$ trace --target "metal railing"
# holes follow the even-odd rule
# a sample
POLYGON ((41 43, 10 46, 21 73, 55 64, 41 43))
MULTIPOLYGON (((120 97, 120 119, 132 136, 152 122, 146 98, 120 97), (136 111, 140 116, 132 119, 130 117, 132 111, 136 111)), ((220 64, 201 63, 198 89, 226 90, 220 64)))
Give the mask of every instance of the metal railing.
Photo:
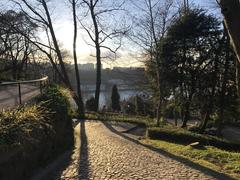
POLYGON ((43 78, 32 80, 21 81, 11 82, 4 82, 0 83, 0 87, 3 86, 17 85, 18 87, 18 96, 20 106, 22 104, 22 100, 21 85, 24 84, 28 84, 39 83, 40 92, 42 95, 42 91, 43 87, 48 80, 48 76, 44 76, 43 78))

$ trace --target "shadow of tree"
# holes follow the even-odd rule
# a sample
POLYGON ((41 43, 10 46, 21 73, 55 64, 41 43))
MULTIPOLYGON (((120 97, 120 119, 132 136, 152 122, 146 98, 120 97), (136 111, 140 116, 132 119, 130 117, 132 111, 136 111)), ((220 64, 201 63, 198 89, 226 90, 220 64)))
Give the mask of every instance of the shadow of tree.
POLYGON ((80 136, 81 144, 80 148, 79 165, 78 173, 79 175, 79 180, 85 179, 89 179, 89 162, 88 145, 88 141, 85 128, 85 120, 81 120, 80 127, 80 136))
POLYGON ((134 139, 120 132, 113 128, 111 124, 105 121, 102 121, 103 124, 112 132, 134 143, 142 146, 160 154, 168 158, 170 158, 184 164, 185 165, 194 169, 198 170, 203 173, 217 179, 224 180, 233 180, 235 179, 231 177, 222 173, 220 173, 211 169, 205 167, 195 163, 187 159, 177 156, 166 151, 162 149, 156 148, 152 146, 144 144, 143 144, 137 140, 134 139))
POLYGON ((31 178, 31 180, 39 180, 46 179, 50 180, 63 179, 67 180, 68 179, 89 179, 89 165, 88 142, 86 134, 85 125, 85 121, 81 120, 79 124, 75 124, 75 131, 80 133, 81 134, 77 133, 75 135, 75 148, 71 148, 71 149, 62 154, 50 164, 48 166, 31 178), (76 142, 76 141, 80 141, 81 142, 76 142), (79 147, 80 145, 80 149, 78 149, 79 147), (67 170, 67 172, 63 171, 67 170))
POLYGON ((72 160, 71 158, 73 153, 73 148, 69 150, 62 154, 50 164, 41 171, 37 172, 37 174, 29 179, 33 180, 39 180, 46 179, 50 180, 61 179, 62 172, 71 164, 72 160))

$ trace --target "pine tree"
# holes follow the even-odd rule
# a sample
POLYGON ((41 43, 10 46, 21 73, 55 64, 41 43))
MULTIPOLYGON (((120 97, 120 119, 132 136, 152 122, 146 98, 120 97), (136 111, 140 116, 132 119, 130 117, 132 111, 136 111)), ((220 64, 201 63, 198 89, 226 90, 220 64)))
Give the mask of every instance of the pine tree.
POLYGON ((120 96, 118 92, 117 86, 115 84, 112 88, 112 92, 111 99, 112 103, 111 106, 113 111, 120 111, 121 110, 120 103, 120 96))

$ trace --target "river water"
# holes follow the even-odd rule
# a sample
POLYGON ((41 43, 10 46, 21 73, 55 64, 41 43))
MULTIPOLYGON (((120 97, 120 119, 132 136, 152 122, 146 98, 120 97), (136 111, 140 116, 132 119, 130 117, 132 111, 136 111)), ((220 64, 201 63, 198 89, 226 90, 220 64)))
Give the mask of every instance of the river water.
MULTIPOLYGON (((144 94, 146 94, 147 93, 138 87, 134 88, 133 86, 130 87, 126 86, 123 88, 118 89, 118 92, 120 96, 120 101, 126 100, 133 96, 144 94)), ((111 101, 111 88, 107 88, 103 86, 103 88, 101 91, 99 100, 99 104, 100 108, 104 106, 105 105, 110 105, 111 101)), ((92 97, 94 97, 95 91, 95 86, 91 86, 91 87, 82 85, 84 86, 80 87, 82 88, 82 94, 84 102, 84 103, 89 99, 92 97)))

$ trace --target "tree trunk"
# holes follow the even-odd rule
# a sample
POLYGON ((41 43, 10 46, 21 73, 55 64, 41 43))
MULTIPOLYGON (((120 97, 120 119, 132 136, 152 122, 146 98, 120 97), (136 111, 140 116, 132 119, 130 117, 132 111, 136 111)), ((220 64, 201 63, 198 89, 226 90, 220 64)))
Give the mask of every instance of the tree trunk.
MULTIPOLYGON (((205 130, 208 122, 210 118, 210 116, 213 110, 213 107, 214 103, 213 103, 215 95, 216 88, 217 82, 217 75, 219 67, 218 63, 218 59, 216 58, 215 57, 214 68, 214 78, 212 80, 213 83, 212 84, 210 98, 208 100, 206 108, 206 112, 203 120, 201 124, 200 133, 203 133, 205 130)), ((216 52, 217 55, 220 52, 216 52)))
POLYGON ((63 58, 59 47, 55 33, 53 27, 52 22, 48 8, 45 0, 43 0, 41 1, 45 11, 48 22, 48 27, 50 31, 51 36, 53 41, 53 45, 54 45, 59 62, 61 68, 61 72, 63 75, 63 79, 62 79, 64 83, 68 88, 69 86, 69 89, 73 90, 73 89, 70 83, 68 75, 66 71, 66 67, 65 69, 63 58))
POLYGON ((161 125, 160 124, 160 120, 162 115, 162 97, 161 99, 162 95, 161 86, 160 71, 160 66, 157 59, 158 57, 156 54, 156 67, 157 79, 158 83, 159 97, 157 107, 157 118, 156 116, 157 120, 157 126, 161 125))
POLYGON ((236 86, 238 98, 240 98, 240 64, 238 60, 236 60, 236 86))
POLYGON ((97 112, 99 108, 99 99, 101 88, 101 57, 100 53, 101 55, 100 47, 96 46, 97 61, 96 78, 96 82, 95 97, 95 111, 97 112))
MULTIPOLYGON (((208 101, 208 105, 207 105, 205 114, 203 120, 202 118, 202 122, 200 128, 200 133, 203 133, 205 130, 208 122, 210 118, 210 116, 213 110, 213 103, 215 91, 215 87, 216 83, 215 82, 212 89, 212 91, 211 96, 209 100, 208 101)), ((216 80, 214 81, 216 82, 216 80)))
POLYGON ((159 97, 157 108, 157 125, 159 128, 160 124, 160 120, 162 115, 161 110, 162 102, 161 104, 161 100, 159 97))
POLYGON ((178 121, 177 112, 175 108, 174 111, 174 120, 175 126, 178 126, 178 121))
MULTIPOLYGON (((176 99, 175 97, 174 102, 173 114, 174 122, 175 126, 178 126, 178 122, 177 111, 177 104, 176 99)), ((173 96, 176 97, 176 93, 174 89, 173 94, 173 96)))
POLYGON ((94 13, 94 8, 95 6, 93 0, 91 0, 89 6, 91 12, 91 16, 93 23, 94 27, 95 39, 94 41, 96 50, 96 81, 95 98, 95 106, 94 108, 96 112, 98 111, 99 107, 99 99, 101 88, 101 48, 99 42, 99 30, 97 21, 95 11, 94 13))
POLYGON ((227 30, 231 40, 232 45, 237 57, 239 62, 240 62, 240 1, 238 0, 220 0, 220 5, 222 12, 224 16, 224 22, 226 26, 227 30))
POLYGON ((229 69, 229 65, 230 51, 229 47, 230 45, 230 41, 229 37, 226 32, 226 28, 224 25, 225 35, 226 39, 227 37, 227 42, 225 47, 226 53, 224 68, 223 80, 222 85, 220 96, 220 102, 219 115, 219 119, 217 125, 218 126, 217 131, 217 135, 221 137, 222 125, 224 117, 225 98, 226 91, 227 85, 227 77, 229 69))
POLYGON ((200 132, 201 134, 205 131, 208 121, 210 118, 210 112, 208 109, 207 112, 206 112, 203 120, 202 121, 201 127, 200 128, 200 132))
MULTIPOLYGON (((210 99, 209 98, 208 103, 205 115, 204 114, 204 119, 202 121, 200 128, 200 133, 203 133, 205 130, 208 122, 210 118, 210 114, 212 113, 213 109, 213 103, 215 91, 216 87, 215 86, 216 84, 215 82, 212 88, 212 91, 210 99)), ((216 82, 216 80, 214 81, 216 82)))
MULTIPOLYGON (((148 5, 150 18, 151 34, 156 50, 154 50, 152 49, 151 55, 152 60, 154 59, 156 64, 155 68, 156 66, 157 81, 158 85, 157 83, 159 93, 159 97, 157 107, 157 114, 156 112, 157 118, 157 126, 161 125, 160 124, 160 120, 162 115, 162 99, 161 82, 161 78, 160 76, 161 72, 160 68, 161 68, 160 64, 159 60, 160 62, 159 53, 155 51, 158 50, 159 46, 159 42, 156 31, 155 30, 154 20, 153 13, 153 9, 151 0, 148 0, 148 5)), ((153 48, 152 46, 151 48, 153 48)))
POLYGON ((78 99, 77 97, 78 105, 78 110, 79 116, 80 118, 84 118, 84 106, 81 93, 81 85, 79 72, 78 65, 76 49, 77 32, 77 28, 76 11, 76 4, 75 0, 72 0, 73 16, 74 26, 74 30, 73 47, 73 55, 74 59, 75 73, 77 84, 77 93, 78 99))
MULTIPOLYGON (((53 27, 52 22, 48 8, 45 0, 42 0, 41 2, 44 8, 46 15, 48 23, 47 25, 50 31, 50 32, 53 42, 54 47, 58 58, 61 70, 62 75, 60 74, 61 79, 66 86, 72 92, 72 96, 77 105, 79 110, 85 110, 81 107, 83 107, 82 100, 79 99, 79 96, 77 96, 71 84, 65 67, 62 55, 59 47, 55 33, 53 27)), ((58 70, 57 66, 55 64, 55 69, 58 70)), ((51 61, 53 64, 55 63, 51 61)))
POLYGON ((187 122, 189 121, 190 117, 190 103, 188 100, 185 105, 184 117, 182 126, 180 127, 185 128, 187 127, 187 122))
POLYGON ((17 77, 17 64, 16 60, 12 60, 12 76, 13 80, 18 80, 17 77))

